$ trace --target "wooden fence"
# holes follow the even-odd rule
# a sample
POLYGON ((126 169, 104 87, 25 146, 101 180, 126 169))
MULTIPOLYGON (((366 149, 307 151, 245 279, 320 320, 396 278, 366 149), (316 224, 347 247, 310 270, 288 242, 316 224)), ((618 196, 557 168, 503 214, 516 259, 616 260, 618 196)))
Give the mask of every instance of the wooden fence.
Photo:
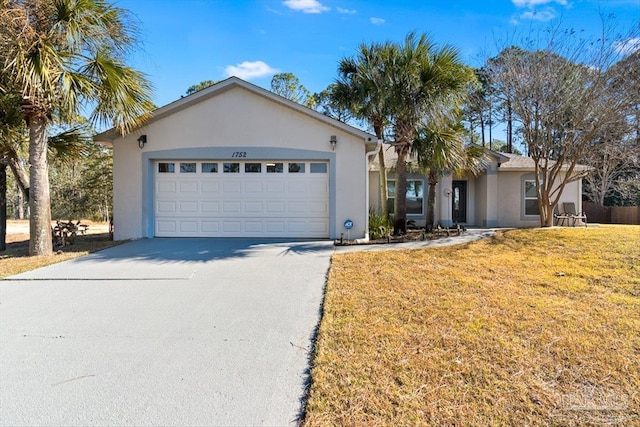
POLYGON ((622 224, 631 224, 636 225, 640 224, 640 206, 626 207, 607 207, 599 205, 595 203, 584 201, 583 204, 583 210, 587 216, 588 222, 593 223, 622 224))

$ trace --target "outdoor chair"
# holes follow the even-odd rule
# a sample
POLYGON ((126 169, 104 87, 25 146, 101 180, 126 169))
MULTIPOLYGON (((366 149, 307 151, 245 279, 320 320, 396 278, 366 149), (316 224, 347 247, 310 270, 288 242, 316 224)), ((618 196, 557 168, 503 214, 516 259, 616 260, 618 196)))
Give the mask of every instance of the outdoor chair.
POLYGON ((570 217, 573 221, 571 226, 575 226, 578 221, 582 221, 585 227, 587 226, 587 216, 583 212, 577 213, 576 211, 575 204, 571 202, 566 202, 562 204, 564 208, 564 213, 570 217))
POLYGON ((556 226, 560 226, 566 223, 568 226, 569 222, 569 220, 573 218, 565 212, 560 213, 557 204, 554 209, 554 214, 553 214, 556 226))

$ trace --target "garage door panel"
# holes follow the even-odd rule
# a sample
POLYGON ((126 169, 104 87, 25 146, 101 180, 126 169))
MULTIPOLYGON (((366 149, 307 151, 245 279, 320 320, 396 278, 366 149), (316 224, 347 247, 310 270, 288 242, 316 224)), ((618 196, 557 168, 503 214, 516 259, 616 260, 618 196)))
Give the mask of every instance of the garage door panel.
POLYGON ((241 182, 235 181, 231 181, 233 182, 223 182, 222 185, 225 196, 230 193, 234 195, 240 194, 242 189, 242 187, 241 182))
POLYGON ((312 201, 308 203, 307 208, 308 212, 309 212, 318 216, 324 216, 329 214, 329 208, 328 203, 320 201, 316 202, 312 201))
POLYGON ((305 194, 307 191, 307 187, 305 183, 304 182, 296 181, 292 182, 288 182, 287 185, 287 191, 288 193, 297 194, 305 194))
POLYGON ((162 233, 175 233, 177 229, 175 220, 159 220, 157 221, 156 222, 156 231, 162 233))
POLYGON ((305 200, 300 200, 298 201, 291 201, 287 203, 287 213, 294 214, 306 213, 306 205, 307 204, 305 200))
POLYGON ((177 213, 177 202, 175 201, 158 201, 157 203, 157 207, 156 209, 158 213, 165 214, 173 214, 177 213))
POLYGON ((213 181, 209 180, 203 180, 201 183, 201 189, 202 193, 207 193, 216 194, 220 193, 220 183, 218 182, 213 181))
POLYGON ((263 225, 262 221, 245 221, 245 227, 244 231, 248 233, 255 233, 262 234, 263 230, 263 225))
POLYGON ((222 204, 222 213, 226 215, 229 214, 240 214, 241 212, 242 203, 239 201, 223 201, 222 204))
POLYGON ((208 214, 212 215, 220 213, 220 202, 218 201, 204 201, 202 202, 201 203, 201 212, 204 214, 208 214))
POLYGON ((156 184, 156 193, 159 194, 176 194, 177 184, 176 182, 166 181, 157 181, 156 184))
POLYGON ((263 207, 263 202, 261 201, 249 201, 244 203, 244 209, 243 213, 248 214, 262 214, 264 210, 263 207))
POLYGON ((292 220, 287 222, 287 231, 290 233, 301 233, 305 232, 306 228, 306 221, 302 220, 292 220))
POLYGON ((198 181, 181 181, 180 184, 179 189, 180 187, 180 193, 198 193, 199 191, 198 181))
POLYGON ((306 173, 288 173, 286 167, 283 173, 268 173, 264 160, 261 173, 246 173, 244 164, 240 162, 239 173, 203 172, 200 163, 222 161, 196 161, 196 173, 180 171, 160 173, 155 167, 155 235, 159 237, 306 237, 329 238, 329 174, 310 173, 310 166, 306 164, 306 173))
POLYGON ((198 221, 196 220, 183 220, 179 222, 179 229, 181 233, 194 233, 198 232, 198 221))
POLYGON ((250 193, 248 194, 254 193, 258 193, 262 194, 264 190, 262 182, 251 181, 246 183, 245 182, 245 187, 244 189, 245 193, 250 193))
POLYGON ((199 210, 199 202, 197 201, 181 201, 179 204, 179 212, 182 213, 186 213, 190 214, 197 213, 199 210))
POLYGON ((329 230, 329 226, 328 221, 325 220, 317 221, 310 220, 308 223, 308 229, 313 232, 318 233, 324 233, 328 234, 329 230))
POLYGON ((225 233, 240 233, 242 230, 242 224, 240 221, 236 220, 223 220, 222 223, 222 231, 225 233))
POLYGON ((280 234, 284 232, 285 230, 285 223, 282 219, 277 221, 265 221, 265 229, 267 233, 274 234, 280 234))
POLYGON ((277 182, 267 182, 266 185, 266 192, 270 194, 284 194, 285 192, 285 184, 282 180, 277 182))
POLYGON ((266 210, 265 208, 266 213, 271 214, 281 214, 285 212, 285 208, 286 204, 284 201, 267 201, 266 204, 266 210))
POLYGON ((216 221, 205 220, 201 221, 201 231, 206 234, 207 233, 218 233, 220 230, 220 225, 219 221, 216 221))
POLYGON ((323 195, 328 194, 328 183, 327 183, 323 181, 312 181, 307 183, 307 192, 319 195, 323 195))

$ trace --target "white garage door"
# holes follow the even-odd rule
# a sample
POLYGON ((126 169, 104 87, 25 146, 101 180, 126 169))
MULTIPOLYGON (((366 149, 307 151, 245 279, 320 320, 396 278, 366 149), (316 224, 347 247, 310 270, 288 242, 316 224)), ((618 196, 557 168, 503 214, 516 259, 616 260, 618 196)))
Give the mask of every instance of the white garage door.
POLYGON ((160 237, 276 237, 329 238, 329 175, 327 162, 301 161, 218 161, 214 160, 194 161, 175 160, 155 162, 155 236, 160 237))

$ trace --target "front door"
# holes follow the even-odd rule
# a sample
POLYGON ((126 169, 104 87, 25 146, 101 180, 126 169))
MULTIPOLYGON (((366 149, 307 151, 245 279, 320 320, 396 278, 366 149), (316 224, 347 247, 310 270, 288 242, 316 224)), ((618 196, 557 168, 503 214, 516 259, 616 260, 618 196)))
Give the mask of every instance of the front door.
POLYGON ((454 224, 467 222, 467 181, 453 181, 452 190, 452 220, 454 224))

